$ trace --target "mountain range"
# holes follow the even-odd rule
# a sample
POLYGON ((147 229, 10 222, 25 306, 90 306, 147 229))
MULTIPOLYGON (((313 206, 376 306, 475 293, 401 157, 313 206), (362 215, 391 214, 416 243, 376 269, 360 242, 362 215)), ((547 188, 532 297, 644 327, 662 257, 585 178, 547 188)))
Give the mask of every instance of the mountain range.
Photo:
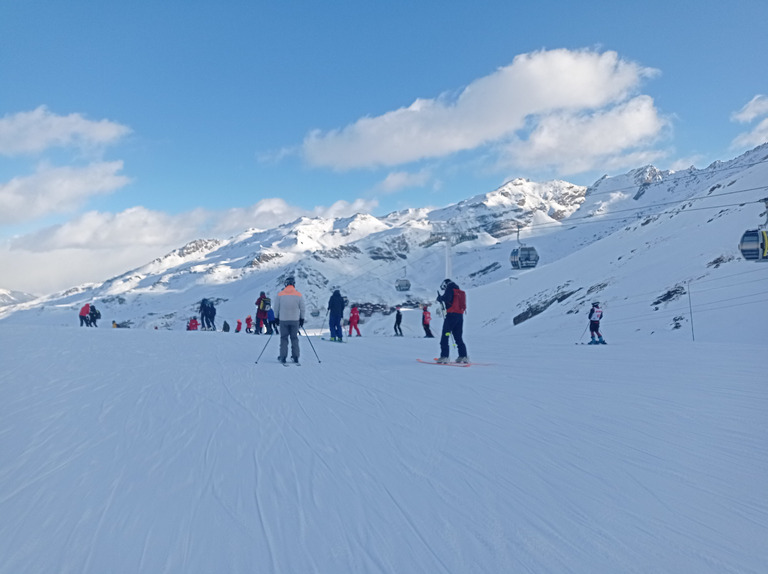
MULTIPOLYGON (((314 318, 324 315, 331 291, 338 288, 350 303, 359 305, 374 332, 389 332, 387 316, 396 304, 409 308, 434 301, 436 289, 447 275, 469 292, 469 320, 480 326, 503 325, 503 331, 521 326, 534 338, 559 332, 596 297, 608 307, 606 316, 626 319, 621 335, 676 333, 691 325, 696 306, 705 314, 740 303, 747 322, 765 319, 765 265, 742 260, 737 245, 742 232, 763 222, 768 173, 768 143, 729 161, 716 162, 706 168, 671 172, 645 166, 614 177, 605 176, 587 188, 563 181, 535 182, 516 178, 495 190, 440 209, 413 208, 378 217, 364 213, 346 218, 304 218, 270 229, 249 229, 229 239, 198 239, 142 266, 100 283, 88 284, 30 300, 19 294, 4 296, 0 320, 75 326, 79 307, 87 302, 96 303, 104 319, 139 328, 182 329, 203 298, 214 300, 219 320, 233 321, 255 312, 254 302, 261 290, 275 297, 287 276, 294 276, 314 318), (541 259, 536 269, 514 270, 509 264, 510 251, 522 244, 534 246, 541 259), (712 281, 725 281, 718 294, 712 281), (407 290, 398 290, 396 285, 411 284, 407 290)), ((712 315, 704 332, 717 339, 720 318, 712 315)))

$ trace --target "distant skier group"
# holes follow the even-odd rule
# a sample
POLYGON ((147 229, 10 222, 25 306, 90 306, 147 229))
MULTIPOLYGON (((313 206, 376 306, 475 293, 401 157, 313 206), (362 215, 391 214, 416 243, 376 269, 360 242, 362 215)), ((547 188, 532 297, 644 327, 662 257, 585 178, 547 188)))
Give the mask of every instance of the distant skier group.
POLYGON ((101 313, 93 303, 86 303, 80 310, 79 314, 80 326, 93 327, 98 327, 97 322, 101 317, 101 313))

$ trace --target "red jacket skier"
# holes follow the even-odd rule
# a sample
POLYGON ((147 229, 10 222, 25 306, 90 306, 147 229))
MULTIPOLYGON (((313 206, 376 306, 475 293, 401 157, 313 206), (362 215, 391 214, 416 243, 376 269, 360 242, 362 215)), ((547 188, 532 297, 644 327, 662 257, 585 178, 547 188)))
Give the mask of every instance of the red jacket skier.
POLYGON ((194 330, 198 330, 199 323, 197 319, 198 318, 192 317, 189 321, 187 325, 187 330, 194 331, 194 330))
POLYGON ((242 321, 238 319, 237 322, 235 333, 237 333, 241 332, 242 326, 242 321))
POLYGON ((423 305, 422 325, 425 333, 425 338, 434 338, 430 328, 431 314, 428 310, 427 305, 423 305))
POLYGON ((252 333, 253 321, 252 316, 248 315, 245 320, 246 326, 246 333, 252 333))
POLYGON ((86 303, 81 309, 79 313, 80 326, 90 326, 90 317, 89 319, 90 311, 90 304, 86 303))
POLYGON ((349 324, 349 335, 351 337, 353 328, 356 330, 357 336, 361 336, 360 329, 359 331, 358 325, 360 317, 359 316, 359 311, 357 306, 353 306, 350 311, 349 324))
POLYGON ((255 304, 257 308, 256 319, 256 333, 261 335, 261 329, 267 321, 267 314, 268 310, 271 305, 271 300, 266 295, 264 291, 261 291, 259 297, 256 301, 255 304))

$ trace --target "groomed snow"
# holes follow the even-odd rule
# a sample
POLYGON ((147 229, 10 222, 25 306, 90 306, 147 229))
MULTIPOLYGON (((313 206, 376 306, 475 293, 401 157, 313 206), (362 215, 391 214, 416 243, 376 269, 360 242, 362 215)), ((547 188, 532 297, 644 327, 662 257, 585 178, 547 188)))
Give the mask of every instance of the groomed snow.
POLYGON ((253 362, 268 338, 241 334, 153 330, 0 325, 0 572, 5 573, 403 573, 765 573, 768 562, 768 409, 764 344, 627 341, 596 347, 529 339, 514 330, 504 338, 467 320, 467 340, 471 357, 489 365, 457 368, 417 364, 416 359, 437 356, 437 340, 365 336, 340 345, 311 338, 322 364, 302 336, 302 367, 283 367, 276 363, 277 341, 273 339, 258 365, 253 362))

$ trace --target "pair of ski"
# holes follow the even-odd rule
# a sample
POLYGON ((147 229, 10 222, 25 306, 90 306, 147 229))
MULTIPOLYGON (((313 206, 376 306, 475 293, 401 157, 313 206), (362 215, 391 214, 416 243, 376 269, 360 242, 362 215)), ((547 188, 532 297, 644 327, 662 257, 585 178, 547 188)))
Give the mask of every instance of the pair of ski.
POLYGON ((444 366, 459 367, 466 368, 474 365, 479 366, 486 366, 490 363, 477 363, 473 362, 465 363, 461 363, 454 361, 450 361, 446 363, 438 362, 438 358, 434 358, 433 360, 427 360, 417 359, 418 363, 426 364, 444 366))

